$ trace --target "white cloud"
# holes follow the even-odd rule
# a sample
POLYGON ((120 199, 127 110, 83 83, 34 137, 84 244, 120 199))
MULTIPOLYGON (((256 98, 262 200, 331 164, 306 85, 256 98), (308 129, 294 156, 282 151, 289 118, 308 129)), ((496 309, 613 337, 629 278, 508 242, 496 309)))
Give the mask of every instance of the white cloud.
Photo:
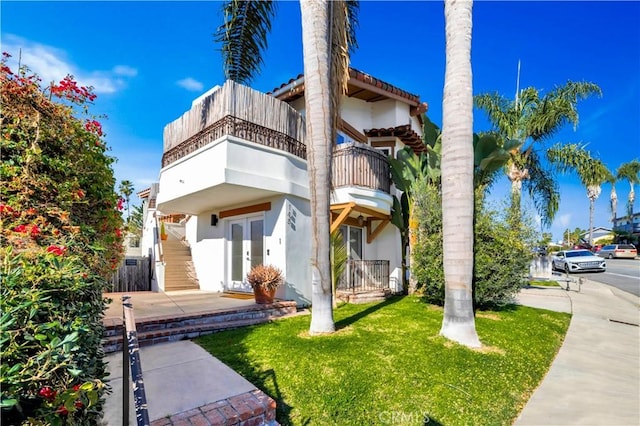
POLYGON ((69 75, 73 75, 78 84, 84 86, 92 86, 96 94, 108 94, 124 89, 128 83, 126 77, 134 77, 137 73, 137 69, 124 65, 115 65, 111 71, 94 70, 90 71, 80 69, 70 61, 65 51, 61 49, 32 41, 23 38, 12 34, 5 34, 2 38, 2 50, 14 55, 8 63, 13 69, 17 69, 18 59, 22 65, 27 65, 30 69, 41 77, 43 85, 53 81, 57 82, 69 75))
POLYGON ((203 90, 204 86, 203 83, 196 80, 190 77, 187 77, 187 78, 177 81, 177 84, 181 87, 187 90, 191 91, 195 91, 199 92, 203 90))
POLYGON ((124 65, 118 65, 113 68, 113 73, 119 75, 132 77, 137 75, 138 72, 137 69, 124 65))
POLYGON ((557 220, 559 220, 558 221, 562 227, 568 227, 571 222, 572 215, 571 213, 567 213, 567 214, 560 215, 557 220))

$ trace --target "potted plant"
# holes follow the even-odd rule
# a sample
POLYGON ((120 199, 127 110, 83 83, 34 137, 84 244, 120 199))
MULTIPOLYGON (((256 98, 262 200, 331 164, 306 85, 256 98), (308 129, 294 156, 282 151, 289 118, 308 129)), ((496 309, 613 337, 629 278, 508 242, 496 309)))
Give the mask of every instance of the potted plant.
POLYGON ((161 240, 167 240, 167 236, 165 228, 165 224, 163 220, 161 223, 161 227, 160 232, 161 240))
POLYGON ((253 267, 247 275, 247 280, 253 289, 256 303, 261 304, 273 303, 275 293, 277 289, 284 281, 282 271, 273 265, 265 265, 261 264, 253 267))

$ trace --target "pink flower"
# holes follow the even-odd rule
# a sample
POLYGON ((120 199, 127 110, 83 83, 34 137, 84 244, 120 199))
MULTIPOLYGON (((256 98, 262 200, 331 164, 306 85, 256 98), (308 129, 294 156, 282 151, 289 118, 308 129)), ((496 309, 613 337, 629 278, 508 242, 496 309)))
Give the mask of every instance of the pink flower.
POLYGON ((117 205, 117 209, 121 211, 123 210, 124 206, 124 201, 126 201, 122 198, 119 198, 117 205))

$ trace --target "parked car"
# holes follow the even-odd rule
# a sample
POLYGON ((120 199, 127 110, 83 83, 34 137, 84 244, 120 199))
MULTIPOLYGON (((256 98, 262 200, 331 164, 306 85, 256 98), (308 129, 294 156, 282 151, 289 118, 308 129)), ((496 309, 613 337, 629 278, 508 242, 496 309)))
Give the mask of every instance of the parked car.
POLYGON ((540 256, 546 256, 547 254, 547 248, 543 246, 537 246, 532 249, 532 253, 535 255, 540 256))
POLYGON ((578 250, 565 250, 557 252, 552 259, 552 270, 561 270, 568 273, 593 271, 602 272, 606 272, 606 261, 590 252, 589 250, 582 249, 578 250))
POLYGON ((634 259, 637 255, 637 250, 635 246, 631 244, 610 244, 602 247, 596 254, 601 257, 610 259, 617 258, 629 258, 634 259))

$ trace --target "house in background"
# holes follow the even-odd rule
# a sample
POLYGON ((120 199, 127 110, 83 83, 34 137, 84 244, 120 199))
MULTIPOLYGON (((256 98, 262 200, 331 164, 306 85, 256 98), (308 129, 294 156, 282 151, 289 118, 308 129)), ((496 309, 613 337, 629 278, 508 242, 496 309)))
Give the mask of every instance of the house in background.
POLYGON ((627 216, 620 217, 616 217, 613 221, 613 227, 614 231, 628 233, 631 239, 636 242, 640 240, 640 212, 636 212, 631 215, 631 217, 627 216))
MULTIPOLYGON (((611 229, 602 227, 594 227, 592 233, 593 245, 597 245, 602 244, 602 241, 612 241, 614 237, 614 233, 611 229)), ((581 234, 581 240, 588 242, 589 240, 589 230, 581 234)))
MULTIPOLYGON (((218 292, 231 291, 251 292, 245 278, 251 267, 260 264, 273 264, 283 271, 287 284, 278 290, 277 297, 296 301, 301 306, 311 302, 311 223, 305 137, 304 79, 302 75, 265 94, 230 81, 215 87, 194 101, 190 110, 165 127, 163 156, 159 182, 144 193, 146 214, 142 251, 151 250, 156 261, 155 290, 166 291, 186 287, 218 292), (165 241, 160 236, 161 221, 168 236, 165 241)), ((399 231, 389 223, 394 190, 391 182, 388 157, 407 145, 417 152, 424 150, 421 138, 421 115, 427 108, 418 97, 359 71, 351 69, 348 90, 342 101, 338 137, 334 148, 331 209, 331 231, 342 231, 350 259, 341 281, 345 291, 374 290, 397 292, 402 290, 401 244, 399 231)))

